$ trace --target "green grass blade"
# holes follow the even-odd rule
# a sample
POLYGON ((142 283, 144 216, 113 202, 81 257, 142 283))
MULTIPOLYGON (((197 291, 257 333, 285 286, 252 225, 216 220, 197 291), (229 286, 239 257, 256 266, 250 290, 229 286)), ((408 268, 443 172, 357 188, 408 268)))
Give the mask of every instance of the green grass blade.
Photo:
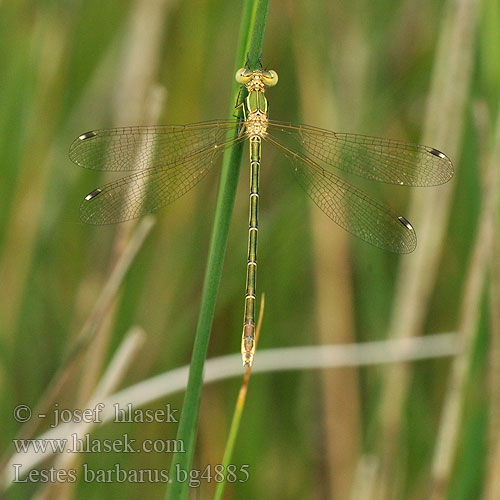
MULTIPOLYGON (((171 482, 167 490, 166 500, 187 498, 188 482, 179 482, 175 470, 187 471, 188 475, 192 464, 203 380, 203 368, 206 357, 226 248, 241 163, 243 143, 231 149, 229 160, 225 154, 218 195, 212 235, 202 295, 201 307, 194 344, 187 387, 177 435, 177 439, 183 441, 185 453, 174 453, 170 470, 171 482)), ((255 1, 248 0, 244 9, 235 70, 242 66, 243 59, 251 33, 252 39, 248 56, 250 61, 258 61, 261 53, 263 37, 268 8, 269 0, 260 0, 255 11, 249 7, 255 5, 255 1), (255 20, 252 27, 252 12, 255 12, 255 20)), ((231 107, 231 115, 235 112, 231 107)))

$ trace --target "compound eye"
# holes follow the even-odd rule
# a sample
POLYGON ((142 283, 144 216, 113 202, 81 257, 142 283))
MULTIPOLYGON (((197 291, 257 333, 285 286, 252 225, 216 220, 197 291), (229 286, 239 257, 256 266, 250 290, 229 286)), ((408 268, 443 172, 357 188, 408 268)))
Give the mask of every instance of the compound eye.
POLYGON ((263 72, 262 79, 265 85, 270 87, 275 86, 278 82, 278 77, 277 73, 273 70, 263 72))
POLYGON ((249 82, 251 78, 251 72, 250 72, 245 68, 241 68, 237 70, 235 77, 236 81, 240 84, 245 84, 249 82))

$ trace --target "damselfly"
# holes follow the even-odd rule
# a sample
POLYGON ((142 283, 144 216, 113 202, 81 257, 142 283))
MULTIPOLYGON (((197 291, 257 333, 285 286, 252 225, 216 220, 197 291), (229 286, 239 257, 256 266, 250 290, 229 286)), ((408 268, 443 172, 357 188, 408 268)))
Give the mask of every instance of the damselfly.
POLYGON ((338 133, 304 125, 297 125, 269 120, 265 88, 275 86, 278 81, 277 72, 242 68, 236 72, 236 81, 247 89, 248 95, 237 107, 243 110, 243 119, 235 121, 215 121, 183 125, 132 127, 97 130, 82 134, 71 145, 69 155, 76 164, 90 169, 112 171, 136 171, 132 174, 94 190, 85 197, 80 208, 80 217, 85 223, 96 224, 115 223, 139 217, 169 204, 191 189, 205 176, 223 151, 245 140, 249 140, 250 160, 250 204, 248 250, 244 321, 241 350, 244 366, 252 366, 254 350, 259 184, 262 139, 266 141, 287 157, 290 168, 299 183, 318 207, 339 226, 372 245, 398 253, 410 253, 416 248, 416 234, 409 221, 333 173, 334 169, 381 182, 411 186, 432 186, 446 183, 453 175, 453 164, 444 153, 431 147, 347 133, 338 133))

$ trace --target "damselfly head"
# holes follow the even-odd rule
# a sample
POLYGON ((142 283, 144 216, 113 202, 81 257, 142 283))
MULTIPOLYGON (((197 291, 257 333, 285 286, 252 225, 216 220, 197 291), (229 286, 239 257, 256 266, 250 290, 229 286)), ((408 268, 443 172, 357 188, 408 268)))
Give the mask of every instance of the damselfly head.
POLYGON ((275 86, 278 82, 278 77, 277 73, 273 70, 261 70, 263 69, 250 70, 246 68, 240 68, 236 73, 235 77, 237 82, 242 85, 246 85, 250 84, 256 80, 260 81, 266 86, 270 87, 275 86))

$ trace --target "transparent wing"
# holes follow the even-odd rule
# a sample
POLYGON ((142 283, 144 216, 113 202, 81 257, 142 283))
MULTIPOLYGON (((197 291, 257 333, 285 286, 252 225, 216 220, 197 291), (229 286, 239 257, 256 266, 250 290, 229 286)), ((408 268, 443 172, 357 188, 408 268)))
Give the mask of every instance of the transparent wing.
POLYGON ((372 199, 362 191, 322 168, 310 159, 284 146, 269 135, 265 138, 292 160, 290 165, 295 176, 299 183, 318 207, 331 219, 344 229, 365 241, 377 247, 398 253, 410 253, 416 248, 416 234, 410 223, 403 217, 392 213, 391 209, 372 199))
POLYGON ((91 224, 108 224, 126 221, 154 211, 171 203, 195 186, 207 173, 222 151, 244 140, 246 137, 237 137, 226 142, 217 144, 217 148, 211 147, 175 163, 171 163, 164 167, 154 167, 137 172, 113 182, 93 191, 86 196, 80 207, 80 217, 83 222, 91 224))
POLYGON ((187 125, 148 126, 119 128, 90 131, 79 136, 71 145, 69 151, 69 156, 71 160, 80 166, 94 170, 117 171, 127 171, 144 170, 158 164, 164 165, 174 163, 193 154, 215 146, 226 139, 226 131, 235 130, 240 125, 236 122, 212 121, 187 125))
POLYGON ((438 150, 430 147, 387 139, 346 133, 338 133, 304 125, 295 125, 273 121, 269 121, 268 132, 292 150, 301 147, 306 155, 327 169, 331 167, 373 180, 387 183, 412 186, 430 186, 443 184, 451 179, 454 173, 452 162, 445 154, 438 150))

